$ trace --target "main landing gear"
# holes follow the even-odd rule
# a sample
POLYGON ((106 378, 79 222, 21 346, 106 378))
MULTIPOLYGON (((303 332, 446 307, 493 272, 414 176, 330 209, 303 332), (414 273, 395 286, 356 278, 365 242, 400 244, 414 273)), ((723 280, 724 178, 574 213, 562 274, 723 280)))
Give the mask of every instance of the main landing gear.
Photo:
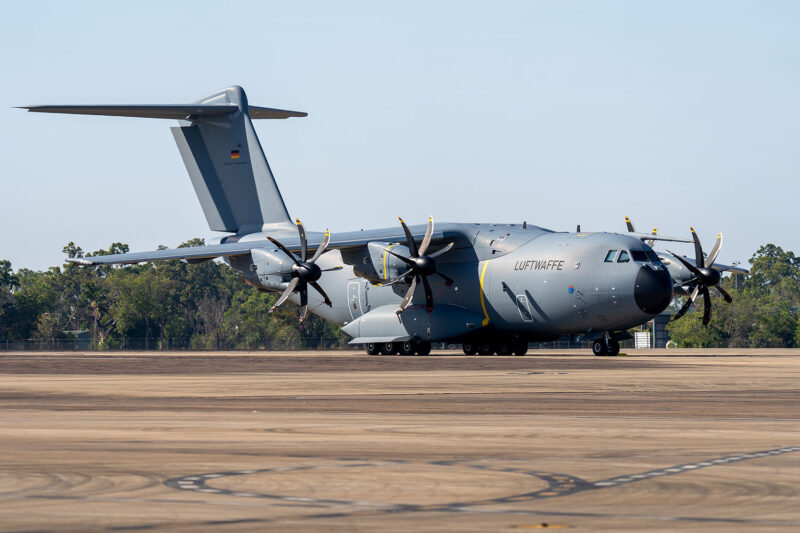
POLYGON ((431 343, 422 341, 407 341, 403 342, 371 343, 365 343, 365 350, 368 355, 397 355, 398 353, 401 355, 429 355, 431 350, 431 343))
POLYGON ((528 342, 517 340, 502 340, 490 340, 466 341, 462 343, 462 349, 466 355, 475 355, 476 353, 480 355, 511 355, 512 353, 519 356, 527 354, 528 342))
POLYGON ((592 351, 595 356, 603 356, 607 355, 614 356, 618 355, 620 351, 620 345, 618 341, 612 338, 610 338, 606 341, 605 337, 600 339, 595 340, 592 346, 592 351))

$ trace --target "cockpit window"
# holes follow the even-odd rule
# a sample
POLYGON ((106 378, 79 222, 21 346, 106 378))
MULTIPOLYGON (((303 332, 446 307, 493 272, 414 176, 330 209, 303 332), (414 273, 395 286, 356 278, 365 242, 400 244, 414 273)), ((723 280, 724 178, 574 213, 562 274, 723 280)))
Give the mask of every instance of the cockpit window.
POLYGON ((639 262, 646 262, 648 259, 646 252, 641 250, 631 250, 631 255, 633 260, 639 262))
POLYGON ((606 256, 604 261, 610 263, 614 262, 614 260, 616 256, 617 250, 609 250, 606 256))
POLYGON ((646 252, 647 256, 650 260, 650 261, 654 263, 659 264, 662 262, 656 252, 655 252, 651 250, 646 252))
POLYGON ((629 253, 625 250, 621 250, 623 251, 620 251, 619 256, 617 260, 618 263, 625 263, 630 261, 629 253))

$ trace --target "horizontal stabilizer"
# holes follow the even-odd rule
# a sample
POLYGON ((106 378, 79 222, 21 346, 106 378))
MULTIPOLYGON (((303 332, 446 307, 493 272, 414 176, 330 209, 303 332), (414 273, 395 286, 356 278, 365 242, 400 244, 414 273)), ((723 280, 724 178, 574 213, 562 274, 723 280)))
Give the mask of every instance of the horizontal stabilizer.
MULTIPOLYGON (((181 104, 177 105, 165 104, 163 105, 68 105, 20 106, 19 109, 26 109, 31 112, 92 115, 149 118, 173 119, 180 120, 192 117, 202 117, 231 114, 239 110, 239 106, 232 104, 214 104, 210 105, 198 104, 181 104)), ((250 119, 283 119, 293 117, 305 117, 308 113, 254 106, 248 106, 250 119)))

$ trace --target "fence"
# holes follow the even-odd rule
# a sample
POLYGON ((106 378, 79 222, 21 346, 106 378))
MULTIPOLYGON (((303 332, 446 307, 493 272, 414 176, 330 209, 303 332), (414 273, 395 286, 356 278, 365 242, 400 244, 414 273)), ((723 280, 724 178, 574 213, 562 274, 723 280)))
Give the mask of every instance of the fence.
MULTIPOLYGON (((197 351, 274 350, 344 350, 353 348, 339 338, 333 337, 322 337, 320 338, 272 339, 267 342, 242 340, 232 341, 224 341, 183 338, 174 339, 166 338, 161 339, 123 338, 107 346, 100 346, 98 350, 109 351, 171 351, 176 350, 197 351)), ((0 340, 0 351, 89 351, 94 349, 93 342, 83 339, 21 339, 19 340, 0 340)))
MULTIPOLYGON (((322 337, 318 338, 270 339, 269 343, 241 340, 235 342, 223 341, 201 342, 196 339, 182 338, 174 339, 123 338, 112 346, 99 348, 104 351, 223 351, 278 350, 282 351, 303 350, 345 350, 360 349, 360 346, 351 345, 337 337, 322 337)), ((84 339, 57 339, 53 340, 37 339, 25 339, 21 340, 0 340, 0 351, 92 351, 93 347, 91 342, 84 339)), ((559 340, 550 342, 538 343, 529 343, 529 350, 589 350, 593 344, 589 341, 578 341, 559 340)), ((461 344, 434 343, 434 350, 461 350, 461 344)), ((634 340, 625 340, 620 343, 623 349, 634 348, 634 340)))

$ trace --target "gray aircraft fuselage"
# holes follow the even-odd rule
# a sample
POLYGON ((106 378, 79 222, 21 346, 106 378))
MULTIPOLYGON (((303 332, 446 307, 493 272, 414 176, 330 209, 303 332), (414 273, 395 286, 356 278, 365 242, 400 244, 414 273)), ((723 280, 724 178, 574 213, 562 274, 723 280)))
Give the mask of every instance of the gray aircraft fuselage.
MULTIPOLYGON (((665 309, 672 299, 673 284, 666 267, 657 260, 651 248, 637 238, 613 233, 557 233, 529 225, 439 223, 436 227, 457 245, 437 260, 437 270, 455 280, 450 287, 433 275, 430 280, 437 306, 456 306, 472 311, 480 322, 474 326, 495 333, 512 332, 531 341, 552 339, 564 334, 585 334, 624 330, 645 322, 665 309), (631 251, 650 252, 647 261, 632 260, 631 251), (629 261, 617 262, 620 251, 627 251, 629 261), (618 251, 612 262, 605 261, 610 249, 618 251)), ((403 265, 380 249, 371 257, 368 250, 345 251, 333 250, 327 252, 317 261, 322 269, 342 265, 342 270, 325 273, 319 281, 333 303, 332 307, 324 306, 321 298, 311 291, 308 310, 343 327, 372 310, 384 306, 397 307, 409 285, 401 283, 386 287, 380 285, 380 280, 394 277, 404 271, 403 265)), ((257 265, 245 258, 231 258, 229 264, 241 272, 249 283, 278 290, 282 287, 259 276, 257 265)), ((386 242, 379 246, 407 254, 405 243, 386 242)), ((418 286, 411 306, 418 307, 424 304, 422 288, 418 286)), ((299 304, 299 296, 293 295, 292 301, 299 304)), ((249 238, 264 239, 259 233, 249 238)), ((411 228, 421 232, 421 226, 411 228)))

